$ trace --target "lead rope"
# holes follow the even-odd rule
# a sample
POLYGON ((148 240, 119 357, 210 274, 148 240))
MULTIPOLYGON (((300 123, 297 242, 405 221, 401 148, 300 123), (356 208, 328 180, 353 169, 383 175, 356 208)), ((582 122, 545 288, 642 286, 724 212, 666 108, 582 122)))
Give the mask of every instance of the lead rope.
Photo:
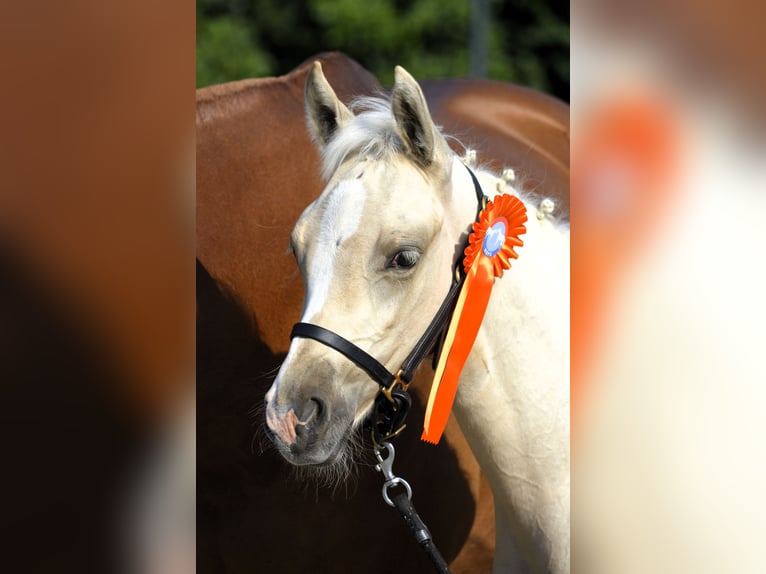
POLYGON ((374 452, 378 463, 375 468, 382 473, 385 479, 382 489, 382 497, 388 505, 396 508, 409 528, 415 539, 429 558, 436 571, 441 574, 450 574, 449 567, 434 543, 430 532, 416 511, 411 501, 412 489, 407 481, 393 473, 393 465, 395 454, 394 446, 388 441, 381 444, 375 443, 374 452), (397 486, 402 486, 405 491, 391 496, 389 490, 397 486), (384 449, 387 455, 384 459, 383 455, 384 449))

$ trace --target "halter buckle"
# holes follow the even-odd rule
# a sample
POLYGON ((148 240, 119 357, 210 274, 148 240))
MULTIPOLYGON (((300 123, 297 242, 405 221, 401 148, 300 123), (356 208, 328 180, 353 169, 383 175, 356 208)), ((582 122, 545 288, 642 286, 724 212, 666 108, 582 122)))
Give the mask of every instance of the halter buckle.
POLYGON ((376 436, 376 430, 374 427, 371 431, 371 437, 374 447, 380 447, 389 441, 398 437, 407 426, 406 424, 401 424, 397 429, 384 435, 376 436))
POLYGON ((401 368, 394 377, 393 382, 387 387, 381 386, 380 391, 391 403, 395 403, 392 393, 396 386, 401 386, 402 390, 406 392, 408 389, 410 384, 402 379, 403 371, 401 368))

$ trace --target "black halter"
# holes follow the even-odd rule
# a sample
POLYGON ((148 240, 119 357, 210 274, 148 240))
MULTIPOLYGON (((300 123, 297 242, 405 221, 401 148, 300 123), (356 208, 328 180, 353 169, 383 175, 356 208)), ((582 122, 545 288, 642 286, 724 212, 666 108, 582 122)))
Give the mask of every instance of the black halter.
MULTIPOLYGON (((327 329, 317 325, 300 322, 294 325, 290 338, 298 337, 312 339, 338 351, 366 372, 381 388, 376 400, 372 424, 373 436, 378 443, 397 435, 403 428, 403 421, 410 404, 410 399, 406 392, 415 371, 427 355, 433 350, 434 354, 433 364, 435 369, 443 343, 443 338, 453 313, 457 299, 466 277, 463 267, 464 253, 468 243, 468 237, 461 247, 450 289, 431 322, 401 366, 397 373, 391 373, 376 359, 353 343, 327 329)), ((478 204, 477 216, 485 206, 487 200, 474 173, 467 167, 473 182, 478 204)))

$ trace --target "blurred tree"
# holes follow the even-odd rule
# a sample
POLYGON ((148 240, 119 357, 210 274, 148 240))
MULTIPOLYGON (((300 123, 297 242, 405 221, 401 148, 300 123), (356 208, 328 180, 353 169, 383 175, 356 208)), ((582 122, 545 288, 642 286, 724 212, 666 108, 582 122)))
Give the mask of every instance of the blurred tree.
POLYGON ((273 62, 267 51, 259 46, 252 30, 245 19, 235 16, 226 15, 212 19, 197 22, 197 58, 196 65, 198 86, 213 84, 238 79, 270 75, 274 69, 273 62))
MULTIPOLYGON (((232 80, 285 73, 313 54, 327 50, 343 50, 374 73, 384 85, 393 82, 393 66, 400 63, 417 78, 462 77, 469 75, 469 50, 471 3, 467 0, 305 0, 298 2, 279 0, 197 0, 197 86, 232 80)), ((491 0, 486 69, 490 78, 531 86, 569 101, 569 5, 562 2, 544 3, 539 0, 491 0)))

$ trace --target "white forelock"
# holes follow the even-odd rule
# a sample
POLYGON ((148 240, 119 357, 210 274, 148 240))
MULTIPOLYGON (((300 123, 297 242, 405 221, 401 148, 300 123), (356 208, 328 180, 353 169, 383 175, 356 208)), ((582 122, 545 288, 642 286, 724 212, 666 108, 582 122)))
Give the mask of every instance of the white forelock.
POLYGON ((326 147, 322 151, 322 177, 328 181, 350 155, 357 155, 376 160, 381 160, 394 154, 404 152, 404 143, 397 133, 395 121, 392 114, 390 103, 387 99, 380 97, 366 97, 355 100, 351 105, 351 110, 363 110, 350 122, 337 131, 326 147))

